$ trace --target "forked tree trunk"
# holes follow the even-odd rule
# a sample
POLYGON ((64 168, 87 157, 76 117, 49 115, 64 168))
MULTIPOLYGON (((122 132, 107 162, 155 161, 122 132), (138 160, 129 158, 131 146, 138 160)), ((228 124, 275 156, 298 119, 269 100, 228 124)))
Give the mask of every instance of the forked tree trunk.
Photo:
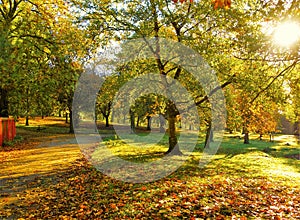
POLYGON ((105 112, 102 112, 102 115, 105 120, 105 127, 109 127, 110 123, 109 124, 109 119, 110 113, 106 114, 105 112))

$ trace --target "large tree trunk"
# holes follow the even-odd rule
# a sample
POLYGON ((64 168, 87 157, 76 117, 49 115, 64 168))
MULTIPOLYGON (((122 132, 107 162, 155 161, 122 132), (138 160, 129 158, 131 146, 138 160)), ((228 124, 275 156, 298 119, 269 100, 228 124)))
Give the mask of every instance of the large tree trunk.
POLYGON ((105 126, 108 127, 109 127, 109 115, 104 115, 105 119, 105 126))
POLYGON ((175 110, 173 109, 171 110, 170 110, 168 115, 168 119, 169 141, 169 148, 167 152, 165 153, 170 153, 173 155, 182 155, 184 154, 180 151, 179 146, 177 141, 176 130, 176 117, 175 110))
POLYGON ((7 117, 9 116, 8 109, 8 91, 6 89, 0 88, 0 117, 7 117))

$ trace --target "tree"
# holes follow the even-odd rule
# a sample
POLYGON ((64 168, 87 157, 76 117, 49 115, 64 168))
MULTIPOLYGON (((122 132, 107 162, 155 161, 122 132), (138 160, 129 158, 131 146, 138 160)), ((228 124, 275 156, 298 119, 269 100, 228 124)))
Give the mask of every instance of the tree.
MULTIPOLYGON (((188 80, 184 79, 184 72, 181 68, 166 64, 159 57, 160 47, 158 37, 164 37, 171 38, 175 41, 185 43, 195 48, 203 54, 202 48, 199 48, 198 38, 193 37, 201 34, 214 33, 204 28, 208 21, 216 19, 212 18, 219 12, 213 10, 212 5, 208 2, 175 4, 168 1, 151 1, 146 1, 141 4, 137 2, 123 3, 127 6, 120 8, 108 2, 104 4, 98 4, 95 0, 85 5, 84 1, 81 6, 86 6, 86 11, 90 12, 88 17, 90 21, 95 21, 91 27, 99 26, 103 30, 110 32, 111 36, 120 38, 120 32, 122 32, 121 36, 127 36, 136 38, 148 36, 152 36, 156 38, 158 43, 156 48, 151 48, 156 57, 156 61, 151 66, 156 68, 161 76, 170 76, 176 80, 192 82, 192 79, 188 80), (92 6, 98 13, 93 13, 90 9, 92 6), (146 17, 150 19, 147 20, 143 19, 146 17)), ((169 131, 169 149, 167 153, 172 152, 176 154, 181 154, 177 144, 176 129, 176 118, 179 113, 172 101, 168 101, 166 108, 166 116, 168 121, 169 131)), ((198 89, 195 93, 202 91, 194 96, 199 98, 202 104, 201 98, 204 90, 198 89)), ((205 41, 207 47, 209 43, 208 38, 201 38, 205 41)), ((210 25, 214 27, 213 21, 210 25)), ((168 87, 167 82, 164 86, 168 87)), ((219 28, 222 25, 220 21, 219 28)))
MULTIPOLYGON (((0 2, 0 11, 1 51, 6 52, 1 54, 0 61, 2 65, 1 72, 1 93, 0 102, 1 116, 8 116, 9 109, 13 110, 17 107, 21 107, 20 102, 27 93, 27 104, 31 103, 27 110, 27 116, 29 115, 29 111, 33 111, 32 106, 33 102, 42 109, 50 103, 47 97, 55 97, 52 92, 53 84, 53 64, 53 58, 57 48, 65 44, 71 45, 72 40, 71 37, 72 24, 73 21, 69 15, 69 5, 64 1, 51 1, 53 0, 41 1, 8 0, 0 2), (8 102, 10 99, 12 102, 9 108, 8 102), (21 88, 28 92, 22 93, 21 88), (43 88, 48 85, 48 91, 43 88), (66 25, 62 25, 63 18, 64 20, 66 25), (17 90, 19 95, 16 97, 17 90), (69 37, 69 41, 65 40, 69 37), (30 92, 31 90, 36 93, 30 92)), ((10 113, 16 113, 16 111, 10 113)))
MULTIPOLYGON (((0 20, 2 49, 7 52, 0 56, 1 68, 1 86, 0 108, 3 116, 8 116, 8 110, 17 115, 25 109, 26 118, 28 123, 28 115, 39 114, 43 115, 43 111, 49 112, 51 107, 53 111, 54 100, 58 98, 61 103, 66 103, 66 107, 71 111, 72 89, 73 91, 81 68, 80 62, 86 52, 84 45, 88 47, 87 39, 84 35, 84 30, 80 29, 75 22, 74 13, 71 12, 71 5, 63 0, 32 1, 18 0, 8 0, 6 1, 1 1, 0 8, 1 15, 0 20), (11 102, 10 106, 8 103, 9 99, 11 102)), ((70 124, 70 132, 72 132, 72 124, 70 124)))
MULTIPOLYGON (((294 6, 299 2, 295 0, 290 4, 286 4, 281 1, 236 1, 231 6, 231 1, 216 0, 212 2, 204 1, 169 1, 150 0, 141 2, 106 1, 101 4, 97 1, 81 2, 80 6, 85 8, 86 18, 90 23, 89 27, 94 33, 98 30, 109 34, 100 34, 104 41, 108 42, 108 35, 110 40, 122 40, 136 38, 145 38, 145 44, 150 46, 145 37, 154 37, 157 41, 155 45, 149 48, 156 58, 147 64, 156 70, 162 76, 169 76, 183 84, 193 96, 198 107, 203 112, 211 108, 209 98, 213 93, 230 85, 236 85, 234 89, 241 89, 243 95, 247 96, 248 102, 244 111, 239 119, 244 126, 246 132, 245 139, 248 133, 247 129, 250 119, 249 110, 262 103, 258 99, 266 95, 268 91, 274 91, 275 88, 296 64, 295 59, 295 51, 291 51, 282 58, 282 52, 277 52, 270 38, 264 30, 264 23, 275 23, 281 15, 285 16, 290 13, 297 14, 294 6), (205 92, 185 70, 162 59, 160 55, 161 49, 159 38, 167 38, 186 45, 200 53, 215 70, 221 85, 220 87, 211 88, 211 94, 205 94, 205 92), (283 59, 290 62, 279 65, 283 59)), ((177 144, 175 120, 179 114, 174 105, 170 100, 166 105, 166 115, 169 127, 169 148, 168 153, 172 151, 176 154, 181 154, 177 144)), ((271 108, 259 113, 267 117, 263 112, 271 113, 272 105, 267 105, 271 108)), ((169 86, 166 81, 165 86, 169 86)))
MULTIPOLYGON (((188 86, 188 90, 194 95, 197 105, 201 107, 208 99, 203 89, 199 88, 188 73, 179 66, 175 66, 161 59, 159 37, 170 38, 178 42, 183 43, 198 51, 207 58, 208 56, 210 63, 217 60, 212 58, 216 52, 221 58, 224 51, 230 52, 231 44, 236 40, 226 33, 235 31, 241 22, 241 17, 236 17, 240 14, 246 14, 237 10, 233 12, 217 10, 213 10, 213 7, 210 2, 182 2, 182 4, 177 4, 167 1, 158 1, 152 0, 146 1, 141 4, 137 2, 123 3, 127 6, 121 8, 114 4, 110 4, 109 1, 103 4, 98 4, 95 0, 85 5, 84 1, 81 6, 85 6, 88 13, 87 18, 91 21, 95 21, 90 27, 98 27, 110 33, 110 36, 124 39, 126 35, 132 38, 143 38, 147 41, 145 37, 151 36, 157 39, 156 46, 149 48, 153 53, 155 57, 155 62, 151 62, 152 68, 155 67, 161 76, 169 76, 188 86), (92 6, 98 13, 93 13, 93 10, 89 10, 92 6), (233 20, 230 24, 226 21, 229 19, 233 20), (217 45, 222 45, 222 50, 216 46, 217 45), (235 23, 235 27, 232 27, 232 23, 235 23), (218 50, 212 48, 218 48, 218 50)), ((177 144, 176 129, 175 122, 179 113, 173 102, 169 100, 166 105, 166 115, 168 122, 169 130, 169 149, 167 153, 181 154, 177 144)), ((232 79, 230 71, 224 74, 222 69, 219 75, 223 83, 222 88, 230 84, 232 79)), ((170 86, 166 80, 165 85, 166 89, 170 86)), ((250 17, 250 12, 246 16, 250 17)), ((242 21, 246 23, 245 19, 242 21)))
POLYGON ((105 119, 105 126, 108 127, 109 127, 109 118, 111 114, 112 110, 112 106, 114 97, 119 87, 120 81, 119 82, 120 78, 118 75, 111 75, 113 76, 108 76, 103 84, 100 89, 98 95, 96 107, 98 112, 100 112, 105 119))
POLYGON ((14 33, 19 25, 20 21, 17 21, 18 14, 20 14, 20 10, 18 6, 19 6, 22 1, 11 0, 7 1, 1 1, 0 4, 0 45, 1 53, 0 57, 1 71, 0 99, 0 117, 8 117, 9 114, 8 109, 8 96, 10 84, 8 78, 10 78, 10 67, 17 53, 13 44, 11 37, 14 33))

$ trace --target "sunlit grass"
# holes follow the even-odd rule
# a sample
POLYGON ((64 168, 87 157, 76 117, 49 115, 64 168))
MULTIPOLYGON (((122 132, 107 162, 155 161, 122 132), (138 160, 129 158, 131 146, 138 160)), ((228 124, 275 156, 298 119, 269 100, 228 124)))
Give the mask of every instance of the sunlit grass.
MULTIPOLYGON (((223 178, 224 176, 231 177, 241 177, 258 178, 262 177, 285 182, 294 185, 300 183, 300 164, 299 160, 286 158, 287 155, 299 153, 300 145, 287 146, 285 145, 286 139, 282 142, 277 141, 273 142, 256 140, 251 140, 251 144, 243 144, 243 140, 238 138, 232 138, 226 135, 216 155, 213 156, 211 161, 200 172, 207 170, 212 173, 223 178)), ((153 161, 163 157, 168 148, 167 141, 167 136, 162 137, 162 143, 154 144, 149 147, 137 142, 132 145, 130 139, 119 139, 114 137, 106 139, 105 144, 112 153, 113 155, 132 162, 141 162, 143 163, 153 161)), ((202 158, 202 154, 204 143, 204 136, 202 135, 199 139, 196 147, 186 163, 179 170, 194 169, 199 169, 199 163, 202 158)), ((100 157, 105 157, 102 153, 94 153, 95 158, 100 157)), ((183 152, 187 154, 191 152, 183 152)))

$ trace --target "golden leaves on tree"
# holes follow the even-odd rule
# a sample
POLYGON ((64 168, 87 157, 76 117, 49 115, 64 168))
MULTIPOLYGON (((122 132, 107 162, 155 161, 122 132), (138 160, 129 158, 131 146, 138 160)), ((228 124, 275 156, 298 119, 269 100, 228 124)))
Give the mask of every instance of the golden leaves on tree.
POLYGON ((214 5, 214 9, 222 8, 229 9, 231 6, 231 0, 212 0, 212 4, 214 5))

